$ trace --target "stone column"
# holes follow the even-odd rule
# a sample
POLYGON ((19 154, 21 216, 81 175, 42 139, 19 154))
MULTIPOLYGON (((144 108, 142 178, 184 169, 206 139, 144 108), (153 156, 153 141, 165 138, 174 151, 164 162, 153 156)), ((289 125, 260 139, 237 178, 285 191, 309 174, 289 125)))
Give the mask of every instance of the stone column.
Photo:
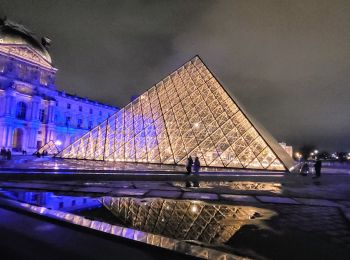
POLYGON ((49 123, 54 123, 54 118, 55 108, 55 104, 56 102, 52 100, 50 102, 49 100, 48 111, 48 122, 46 123, 51 124, 49 123))
POLYGON ((38 131, 39 128, 35 127, 31 127, 30 129, 27 129, 28 133, 27 131, 28 143, 28 148, 34 150, 36 150, 37 146, 36 148, 37 135, 38 131))
POLYGON ((32 99, 32 106, 31 113, 30 117, 31 121, 39 121, 39 110, 41 101, 41 97, 37 96, 33 96, 32 99))
POLYGON ((8 148, 12 148, 13 136, 13 134, 14 130, 12 126, 7 126, 6 129, 6 133, 5 137, 6 135, 6 140, 5 147, 8 148))
POLYGON ((13 116, 14 117, 16 112, 16 108, 15 99, 14 94, 15 96, 15 91, 12 89, 7 89, 5 95, 5 116, 9 117, 13 116))
POLYGON ((5 147, 6 137, 6 126, 0 126, 0 150, 3 147, 5 147))

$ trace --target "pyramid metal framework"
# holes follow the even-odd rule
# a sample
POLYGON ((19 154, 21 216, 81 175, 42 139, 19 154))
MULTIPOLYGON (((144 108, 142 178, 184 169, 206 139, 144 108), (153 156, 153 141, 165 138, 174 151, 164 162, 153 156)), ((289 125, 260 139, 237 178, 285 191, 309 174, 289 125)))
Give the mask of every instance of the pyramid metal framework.
POLYGON ((50 141, 37 150, 34 154, 40 153, 41 154, 46 151, 48 155, 55 155, 59 153, 59 150, 55 144, 51 139, 50 141))
POLYGON ((206 243, 225 243, 245 224, 251 219, 258 209, 250 206, 234 206, 215 204, 211 204, 200 201, 186 200, 178 200, 158 198, 142 198, 142 199, 126 197, 104 197, 100 200, 104 206, 115 215, 118 220, 123 224, 129 227, 151 233, 169 237, 181 240, 197 240, 206 243))
POLYGON ((200 58, 196 56, 130 103, 60 152, 57 156, 63 158, 150 163, 173 164, 184 165, 188 156, 198 156, 202 166, 242 168, 277 170, 288 170, 293 164, 292 159, 265 130, 252 120, 237 103, 226 91, 204 64, 200 58))

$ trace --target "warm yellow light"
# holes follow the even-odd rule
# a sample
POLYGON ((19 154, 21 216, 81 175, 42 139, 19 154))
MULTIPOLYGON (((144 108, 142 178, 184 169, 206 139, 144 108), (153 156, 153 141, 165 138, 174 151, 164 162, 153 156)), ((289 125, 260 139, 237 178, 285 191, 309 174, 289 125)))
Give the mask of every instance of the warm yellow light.
POLYGON ((191 211, 194 213, 198 212, 198 206, 196 205, 192 205, 191 207, 191 211))

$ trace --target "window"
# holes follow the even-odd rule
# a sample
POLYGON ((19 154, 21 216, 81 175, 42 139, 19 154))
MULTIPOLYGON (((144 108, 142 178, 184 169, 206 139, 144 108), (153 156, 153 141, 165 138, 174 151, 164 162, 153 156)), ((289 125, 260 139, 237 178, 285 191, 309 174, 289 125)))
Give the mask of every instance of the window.
POLYGON ((39 195, 40 194, 33 194, 32 199, 33 202, 39 203, 40 202, 39 199, 40 201, 39 195))
POLYGON ((59 204, 59 208, 63 208, 64 204, 65 203, 61 202, 59 204))
POLYGON ((59 104, 58 101, 56 101, 56 105, 58 108, 59 104))
POLYGON ((49 75, 47 73, 43 72, 41 72, 40 75, 40 84, 43 85, 47 86, 49 81, 49 75))
POLYGON ((17 102, 16 113, 16 118, 19 119, 25 120, 26 116, 26 111, 27 107, 25 103, 23 102, 19 102, 18 104, 17 102))
POLYGON ((54 116, 54 122, 57 122, 58 116, 56 113, 54 116))
POLYGON ((76 204, 76 200, 73 200, 71 204, 73 205, 71 206, 75 206, 76 204))
POLYGON ((79 106, 79 111, 82 112, 82 106, 79 106))
POLYGON ((99 111, 99 116, 102 116, 102 111, 99 111))
POLYGON ((82 128, 82 119, 78 119, 77 127, 80 128, 82 128))
POLYGON ((93 114, 93 109, 90 108, 89 113, 92 114, 93 114))
POLYGON ((40 109, 39 114, 39 118, 40 122, 45 123, 45 110, 44 109, 40 109))
POLYGON ((69 103, 67 103, 67 109, 71 109, 71 104, 69 103))
POLYGON ((71 118, 72 117, 68 116, 66 118, 66 126, 69 126, 70 124, 71 118))
POLYGON ((88 125, 88 129, 92 129, 93 125, 93 122, 91 121, 89 121, 88 125))

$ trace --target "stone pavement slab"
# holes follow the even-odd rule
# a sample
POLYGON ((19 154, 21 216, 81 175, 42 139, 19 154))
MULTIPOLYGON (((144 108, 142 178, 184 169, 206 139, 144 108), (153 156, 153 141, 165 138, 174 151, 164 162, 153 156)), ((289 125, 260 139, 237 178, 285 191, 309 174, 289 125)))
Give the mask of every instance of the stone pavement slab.
POLYGON ((218 199, 218 195, 213 193, 205 193, 189 192, 185 192, 182 197, 186 199, 199 199, 212 200, 216 200, 218 199))
POLYGON ((74 189, 74 191, 94 193, 107 193, 112 191, 112 189, 111 188, 99 187, 82 187, 84 188, 80 188, 74 189))
POLYGON ((157 190, 151 190, 151 191, 147 193, 147 196, 153 197, 170 198, 179 198, 181 196, 182 192, 180 191, 175 191, 157 190))
POLYGON ((340 207, 341 205, 332 201, 328 200, 321 199, 317 199, 301 198, 292 198, 295 199, 297 201, 307 205, 318 206, 335 207, 340 207))
POLYGON ((262 202, 268 203, 285 204, 301 204, 293 199, 285 197, 281 197, 267 196, 256 196, 258 200, 260 200, 262 202))
POLYGON ((245 195, 241 195, 225 194, 221 194, 220 197, 227 200, 239 202, 258 202, 253 196, 245 195))
POLYGON ((111 195, 116 196, 142 196, 147 192, 150 190, 144 189, 116 189, 111 192, 111 195))

